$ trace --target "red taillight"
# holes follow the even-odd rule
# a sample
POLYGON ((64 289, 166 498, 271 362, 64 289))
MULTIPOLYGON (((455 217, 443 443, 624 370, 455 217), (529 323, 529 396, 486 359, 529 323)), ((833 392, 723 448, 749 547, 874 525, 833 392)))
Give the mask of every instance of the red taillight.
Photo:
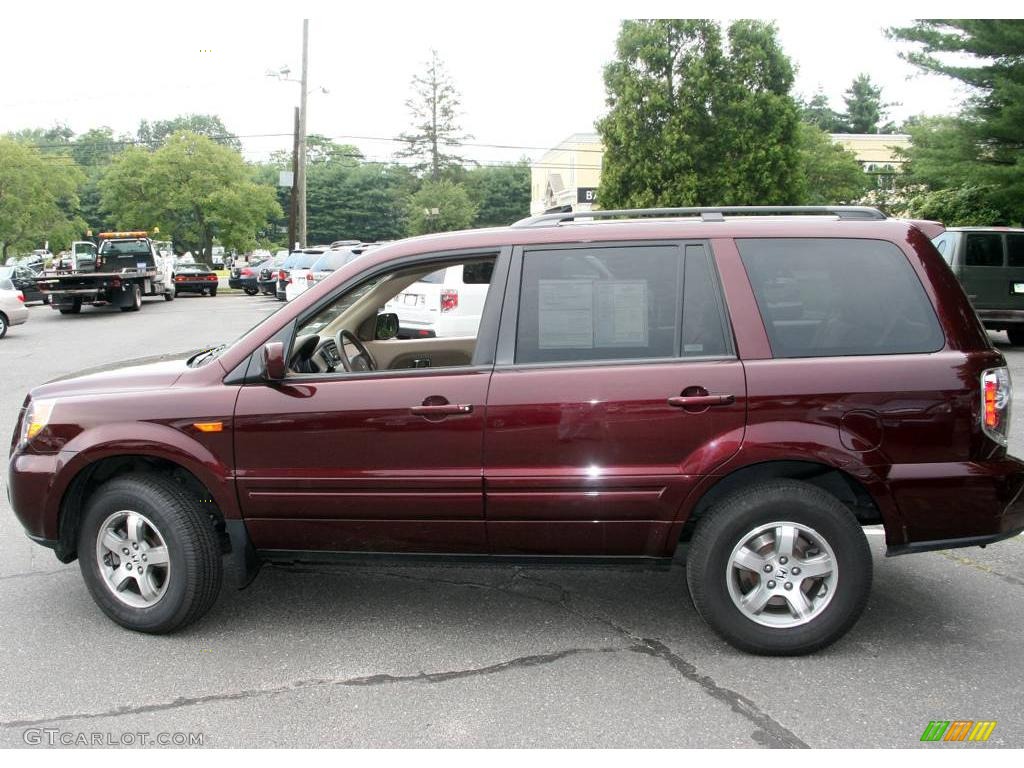
POLYGON ((315 279, 313 273, 307 273, 306 278, 307 287, 311 287, 315 283, 315 279))
POLYGON ((187 279, 183 276, 175 276, 174 280, 176 281, 174 282, 183 282, 187 279))
POLYGON ((287 276, 285 270, 280 270, 278 275, 278 279, 281 280, 285 280, 287 276))
POLYGON ((984 371, 981 377, 982 391, 982 409, 981 420, 983 431, 990 437, 1002 445, 1007 445, 1010 417, 1010 406, 1012 399, 1012 385, 1009 372, 1005 366, 984 371))
POLYGON ((254 271, 250 268, 243 268, 240 274, 243 276, 252 276, 254 271))
POLYGON ((454 289, 441 289, 440 300, 441 312, 446 312, 454 310, 458 307, 458 291, 454 289))
POLYGON ((23 303, 25 302, 25 298, 23 293, 24 292, 18 291, 17 296, 18 301, 22 302, 23 303))
POLYGON ((215 273, 214 275, 209 275, 205 278, 209 281, 218 281, 219 279, 215 273))

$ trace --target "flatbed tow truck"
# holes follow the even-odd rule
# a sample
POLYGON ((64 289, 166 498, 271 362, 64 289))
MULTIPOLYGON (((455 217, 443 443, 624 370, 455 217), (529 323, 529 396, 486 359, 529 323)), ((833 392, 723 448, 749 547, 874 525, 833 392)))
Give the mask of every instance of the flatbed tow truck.
POLYGON ((77 241, 71 245, 72 261, 70 270, 59 269, 48 271, 36 282, 52 307, 62 314, 78 314, 83 304, 117 306, 123 311, 137 311, 141 308, 143 296, 162 296, 167 301, 173 300, 172 264, 168 254, 160 253, 146 231, 106 232, 98 234, 99 247, 88 241, 77 241))

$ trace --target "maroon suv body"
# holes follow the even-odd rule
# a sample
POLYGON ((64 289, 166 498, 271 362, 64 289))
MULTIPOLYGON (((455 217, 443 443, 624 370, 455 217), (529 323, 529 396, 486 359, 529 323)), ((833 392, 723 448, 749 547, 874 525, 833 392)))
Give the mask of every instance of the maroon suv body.
POLYGON ((32 390, 12 441, 9 484, 12 506, 31 538, 52 547, 65 563, 77 555, 97 602, 115 619, 138 630, 167 631, 195 619, 213 600, 188 596, 220 585, 219 552, 230 550, 245 583, 261 559, 363 553, 671 559, 681 541, 690 542, 690 590, 700 613, 726 638, 749 651, 802 653, 833 641, 856 620, 870 584, 870 556, 856 525, 883 524, 889 554, 990 543, 1024 528, 1024 466, 1005 452, 1010 393, 1004 358, 991 344, 955 277, 917 224, 839 211, 839 216, 740 216, 572 223, 558 221, 413 239, 382 247, 351 263, 222 350, 63 379, 32 390), (367 314, 344 326, 350 298, 447 264, 476 260, 494 266, 476 339, 396 340, 367 314), (207 582, 176 586, 176 558, 206 563, 207 582), (130 570, 137 550, 169 563, 145 584, 130 570))

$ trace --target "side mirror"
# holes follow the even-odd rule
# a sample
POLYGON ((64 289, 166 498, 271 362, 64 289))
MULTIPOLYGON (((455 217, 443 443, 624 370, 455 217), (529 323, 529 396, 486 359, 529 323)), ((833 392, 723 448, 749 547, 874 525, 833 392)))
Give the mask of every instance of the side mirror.
POLYGON ((374 334, 374 340, 388 340, 397 337, 399 330, 399 316, 395 313, 381 313, 376 316, 376 324, 374 334))
POLYGON ((264 345, 262 352, 262 359, 264 371, 264 378, 268 381, 280 381, 284 379, 286 374, 286 367, 284 342, 271 342, 264 345))

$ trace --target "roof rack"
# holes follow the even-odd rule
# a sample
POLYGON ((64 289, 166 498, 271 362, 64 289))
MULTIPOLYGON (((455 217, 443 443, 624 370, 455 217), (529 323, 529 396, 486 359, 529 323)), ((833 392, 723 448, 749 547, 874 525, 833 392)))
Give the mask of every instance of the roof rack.
POLYGON ((700 217, 703 222, 724 221, 725 215, 831 215, 843 220, 884 220, 888 217, 876 208, 859 206, 727 206, 723 207, 697 207, 655 208, 562 212, 544 214, 520 220, 511 226, 518 227, 531 227, 552 225, 584 219, 645 218, 671 218, 689 216, 700 217))

